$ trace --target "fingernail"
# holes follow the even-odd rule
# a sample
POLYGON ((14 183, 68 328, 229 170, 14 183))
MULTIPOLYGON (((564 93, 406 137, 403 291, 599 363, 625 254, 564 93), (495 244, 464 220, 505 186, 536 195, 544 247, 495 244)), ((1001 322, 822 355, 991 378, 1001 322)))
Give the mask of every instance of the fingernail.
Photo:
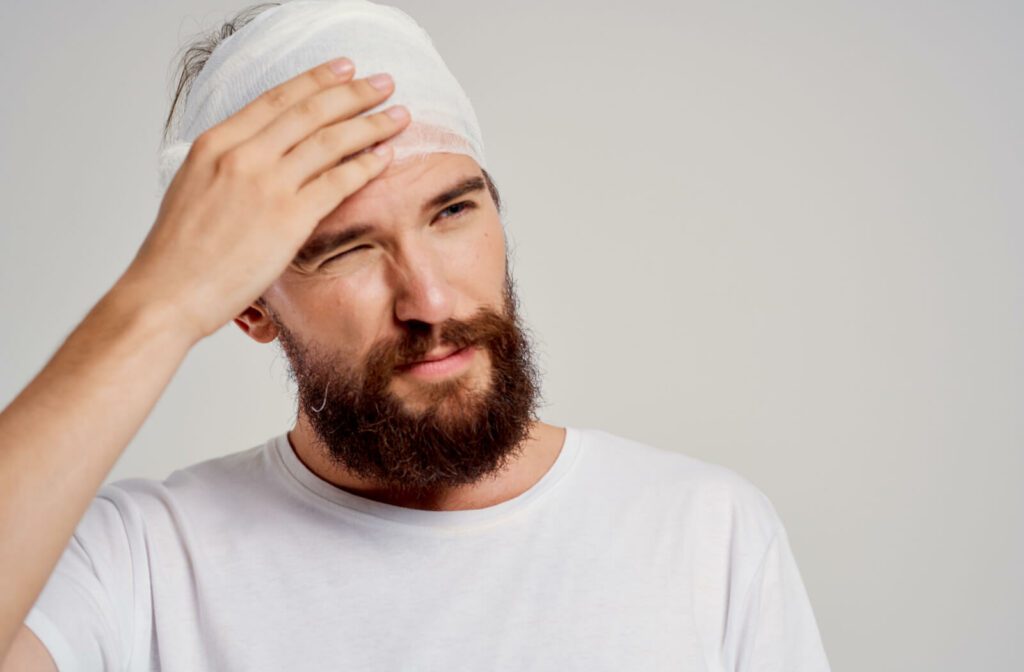
POLYGON ((354 64, 346 58, 340 58, 329 62, 328 66, 337 76, 341 77, 350 74, 354 69, 354 64))
POLYGON ((404 106, 399 105, 388 108, 385 113, 395 121, 402 121, 409 116, 408 110, 404 106))
POLYGON ((379 143, 374 147, 373 152, 379 156, 383 157, 387 157, 391 152, 391 146, 385 143, 379 143))
POLYGON ((384 89, 388 88, 392 81, 392 78, 387 73, 380 73, 369 77, 368 82, 374 87, 378 89, 384 89))

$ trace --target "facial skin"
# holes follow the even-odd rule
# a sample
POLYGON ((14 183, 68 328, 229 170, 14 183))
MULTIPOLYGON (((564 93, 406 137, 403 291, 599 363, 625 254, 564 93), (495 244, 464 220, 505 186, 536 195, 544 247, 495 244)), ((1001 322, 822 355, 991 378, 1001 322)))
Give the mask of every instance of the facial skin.
MULTIPOLYGON (((463 155, 435 153, 394 164, 323 219, 291 266, 236 322, 252 338, 264 343, 280 337, 301 388, 297 426, 289 437, 301 459, 322 477, 367 496, 391 502, 427 508, 457 508, 450 496, 457 491, 462 501, 494 502, 528 488, 557 456, 563 432, 534 420, 537 393, 527 344, 506 357, 520 360, 517 392, 506 389, 490 403, 505 401, 508 407, 481 424, 483 400, 495 387, 495 350, 481 342, 435 365, 395 369, 394 364, 449 355, 460 341, 444 342, 443 332, 470 334, 471 341, 482 335, 504 333, 516 342, 514 292, 507 276, 505 239, 499 215, 475 161, 463 155), (382 387, 405 417, 431 420, 438 433, 417 432, 420 436, 451 437, 457 444, 408 453, 420 458, 420 468, 398 474, 395 446, 386 446, 391 462, 376 455, 346 469, 337 449, 330 464, 331 443, 338 444, 315 409, 331 403, 335 419, 347 415, 340 404, 353 403, 367 376, 367 362, 372 352, 385 362, 382 387), (485 440, 490 426, 499 437, 465 454, 460 467, 452 471, 452 452, 476 436, 485 440), (481 183, 463 194, 451 194, 452 189, 475 178, 481 183), (338 245, 329 238, 358 229, 361 234, 338 245), (484 486, 479 483, 484 475, 498 477, 501 470, 505 475, 484 486), (447 192, 454 197, 436 202, 436 197, 447 192)), ((351 448, 364 457, 372 444, 351 448)), ((499 375, 498 381, 516 377, 499 375)))

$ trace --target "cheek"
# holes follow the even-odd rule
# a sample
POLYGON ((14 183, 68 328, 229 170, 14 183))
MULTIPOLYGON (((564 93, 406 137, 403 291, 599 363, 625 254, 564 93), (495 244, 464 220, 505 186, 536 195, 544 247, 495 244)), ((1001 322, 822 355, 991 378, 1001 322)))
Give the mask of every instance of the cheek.
POLYGON ((333 277, 325 276, 303 288, 299 309, 306 317, 311 335, 316 341, 347 358, 363 356, 386 328, 390 314, 388 310, 390 293, 384 268, 382 264, 368 264, 354 272, 333 277))
POLYGON ((454 273, 462 286, 470 288, 473 297, 480 301, 492 302, 494 291, 503 290, 505 273, 505 249, 504 236, 500 227, 496 229, 488 227, 466 237, 460 241, 460 248, 451 255, 454 273))

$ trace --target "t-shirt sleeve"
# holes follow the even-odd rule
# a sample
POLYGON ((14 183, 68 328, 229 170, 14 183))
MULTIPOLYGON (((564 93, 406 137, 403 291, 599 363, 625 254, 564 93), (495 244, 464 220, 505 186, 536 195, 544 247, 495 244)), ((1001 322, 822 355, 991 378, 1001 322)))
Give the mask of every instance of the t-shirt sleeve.
POLYGON ((39 597, 24 622, 48 649, 60 672, 86 672, 124 669, 131 656, 133 642, 136 582, 128 531, 117 501, 122 500, 108 486, 93 500, 39 597))
POLYGON ((743 600, 732 637, 735 648, 735 672, 828 672, 830 669, 811 604, 784 529, 780 528, 769 544, 743 600))

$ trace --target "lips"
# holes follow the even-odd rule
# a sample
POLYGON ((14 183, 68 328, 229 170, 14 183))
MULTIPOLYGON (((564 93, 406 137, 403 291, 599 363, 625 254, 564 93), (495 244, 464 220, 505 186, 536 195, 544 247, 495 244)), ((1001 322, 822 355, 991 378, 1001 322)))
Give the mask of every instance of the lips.
POLYGON ((395 371, 397 375, 428 381, 435 381, 465 371, 474 357, 475 349, 472 345, 456 349, 447 348, 429 353, 415 362, 396 367, 395 371))
POLYGON ((419 364, 443 360, 462 350, 463 348, 450 347, 429 353, 421 359, 410 362, 395 367, 400 370, 408 369, 419 364))

